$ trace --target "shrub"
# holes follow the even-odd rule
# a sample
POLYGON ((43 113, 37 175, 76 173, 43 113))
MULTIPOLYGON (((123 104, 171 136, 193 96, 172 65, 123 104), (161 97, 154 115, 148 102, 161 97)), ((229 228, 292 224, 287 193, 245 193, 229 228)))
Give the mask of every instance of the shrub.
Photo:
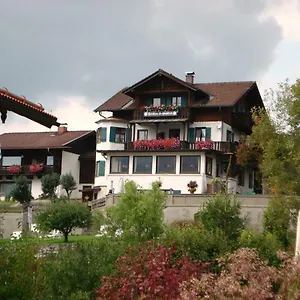
POLYGON ((177 261, 173 261, 174 249, 166 247, 162 245, 155 246, 148 242, 146 248, 141 248, 137 254, 131 250, 124 256, 118 259, 116 267, 118 273, 114 276, 107 277, 103 278, 103 285, 96 293, 99 299, 161 299, 176 299, 179 295, 179 287, 182 282, 188 279, 192 276, 197 276, 201 270, 200 265, 185 257, 177 261))
POLYGON ((206 230, 211 232, 215 232, 219 230, 222 230, 229 240, 234 241, 240 236, 241 231, 244 227, 245 220, 241 216, 241 207, 240 202, 236 199, 234 195, 222 193, 223 194, 218 194, 209 200, 197 214, 196 213, 195 219, 201 222, 206 230))
POLYGON ((66 203, 62 202, 58 202, 53 204, 48 208, 44 211, 38 214, 36 220, 38 227, 43 231, 57 230, 63 232, 65 242, 68 242, 68 236, 72 229, 77 227, 82 228, 88 227, 91 222, 91 215, 89 209, 85 205, 81 204, 66 203))
POLYGON ((58 186, 60 181, 60 177, 59 174, 55 173, 51 173, 51 174, 44 175, 41 179, 42 187, 43 194, 48 195, 51 200, 52 200, 55 198, 55 194, 57 186, 58 186))
POLYGON ((72 174, 71 173, 67 173, 67 174, 62 175, 60 179, 60 183, 63 189, 66 191, 68 199, 70 199, 70 198, 72 191, 76 190, 77 184, 72 174))
POLYGON ((29 184, 29 182, 26 176, 22 175, 21 175, 19 176, 18 176, 15 182, 15 188, 11 191, 10 196, 11 197, 15 200, 19 201, 22 204, 29 203, 32 197, 31 194, 29 184))
POLYGON ((210 232, 206 230, 202 226, 198 224, 188 223, 184 223, 180 226, 173 224, 172 226, 168 226, 163 237, 159 240, 166 245, 169 246, 174 242, 176 246, 176 255, 179 257, 183 256, 187 256, 192 259, 207 262, 211 261, 217 258, 226 253, 230 250, 230 247, 226 237, 222 231, 210 232))

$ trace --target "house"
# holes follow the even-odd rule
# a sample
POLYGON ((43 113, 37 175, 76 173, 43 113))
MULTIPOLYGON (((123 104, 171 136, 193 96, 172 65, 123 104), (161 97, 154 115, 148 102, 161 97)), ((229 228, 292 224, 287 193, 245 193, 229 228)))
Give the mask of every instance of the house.
MULTIPOLYGON (((21 174, 25 174, 30 180, 31 191, 34 198, 38 198, 42 193, 40 176, 54 172, 60 174, 65 174, 71 172, 77 183, 77 190, 73 191, 72 198, 82 198, 81 190, 87 188, 91 188, 94 182, 95 166, 95 161, 96 135, 95 131, 68 131, 67 126, 60 126, 57 131, 41 132, 7 133, 0 135, 1 154, 0 167, 0 191, 2 195, 7 195, 14 186, 14 181, 17 175, 21 174)), ((59 186, 57 194, 61 195, 65 193, 59 186)))
POLYGON ((60 125, 57 121, 56 117, 46 112, 43 107, 41 103, 36 104, 28 100, 27 100, 25 96, 18 96, 10 92, 5 87, 4 89, 0 88, 0 111, 2 123, 5 123, 7 116, 8 111, 11 111, 17 114, 27 118, 49 128, 53 126, 58 126, 60 125))
POLYGON ((195 72, 186 72, 186 80, 182 80, 161 69, 134 84, 120 91, 94 110, 102 116, 104 112, 111 112, 111 117, 101 118, 98 122, 97 139, 96 170, 95 185, 102 187, 98 197, 104 196, 108 193, 118 193, 123 191, 125 180, 133 180, 143 189, 147 189, 153 181, 160 179, 162 183, 162 189, 176 193, 189 193, 187 185, 189 181, 197 181, 198 185, 196 194, 210 193, 214 187, 211 180, 216 177, 222 182, 227 178, 228 189, 233 193, 244 193, 251 192, 256 188, 254 169, 243 169, 237 165, 234 153, 241 137, 250 133, 252 127, 251 108, 255 106, 264 107, 256 82, 251 81, 241 82, 195 83, 195 72))

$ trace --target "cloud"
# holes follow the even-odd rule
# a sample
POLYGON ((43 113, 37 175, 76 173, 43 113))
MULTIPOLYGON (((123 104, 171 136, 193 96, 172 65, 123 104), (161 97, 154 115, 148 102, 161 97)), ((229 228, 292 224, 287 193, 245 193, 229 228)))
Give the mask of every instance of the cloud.
POLYGON ((2 14, 0 20, 0 38, 1 42, 0 53, 0 82, 10 90, 40 103, 44 94, 53 94, 53 101, 42 104, 52 110, 59 104, 58 95, 84 95, 88 104, 94 108, 120 89, 131 84, 161 67, 182 78, 186 70, 195 70, 197 81, 239 80, 256 79, 266 72, 274 57, 274 52, 282 37, 281 28, 275 19, 270 16, 261 17, 266 7, 263 0, 215 0, 210 2, 205 0, 191 0, 187 3, 182 1, 168 0, 138 0, 118 1, 114 0, 90 1, 69 0, 59 1, 28 0, 19 2, 0 0, 2 14))

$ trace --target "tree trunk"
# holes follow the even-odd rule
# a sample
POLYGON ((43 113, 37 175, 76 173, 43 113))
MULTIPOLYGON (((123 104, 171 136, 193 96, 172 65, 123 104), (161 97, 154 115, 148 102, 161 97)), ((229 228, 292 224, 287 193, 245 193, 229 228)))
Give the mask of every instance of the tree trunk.
POLYGON ((23 233, 27 233, 28 229, 28 208, 30 204, 26 202, 22 204, 22 231, 23 233))
POLYGON ((67 232, 63 232, 64 238, 64 242, 67 243, 68 241, 68 233, 67 232))

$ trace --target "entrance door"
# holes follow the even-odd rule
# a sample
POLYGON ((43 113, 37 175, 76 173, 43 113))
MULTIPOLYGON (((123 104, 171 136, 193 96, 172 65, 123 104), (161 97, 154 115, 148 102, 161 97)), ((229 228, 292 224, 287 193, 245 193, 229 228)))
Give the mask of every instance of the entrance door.
POLYGON ((169 132, 169 138, 180 138, 180 129, 170 129, 169 132))

